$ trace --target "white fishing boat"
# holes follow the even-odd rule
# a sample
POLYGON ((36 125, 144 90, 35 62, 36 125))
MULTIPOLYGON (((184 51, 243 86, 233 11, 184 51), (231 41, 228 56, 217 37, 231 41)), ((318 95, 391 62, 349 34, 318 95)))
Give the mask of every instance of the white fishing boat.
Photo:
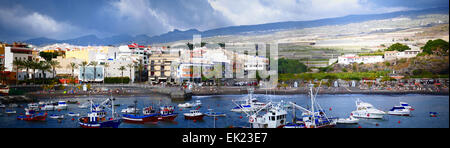
POLYGON ((17 112, 15 110, 7 109, 5 111, 6 114, 16 114, 17 112))
POLYGON ((85 109, 89 107, 89 103, 84 103, 80 105, 79 104, 78 108, 83 109, 85 109))
POLYGON ((35 110, 33 111, 38 111, 39 109, 39 104, 37 103, 31 103, 29 104, 28 105, 28 109, 35 110))
POLYGON ((202 106, 202 102, 201 101, 197 99, 197 101, 196 99, 194 103, 192 103, 193 108, 194 107, 197 107, 202 106))
POLYGON ((350 118, 339 118, 337 121, 338 124, 357 124, 359 121, 359 119, 352 116, 348 117, 350 118))
POLYGON ((0 108, 6 108, 6 105, 0 103, 0 108))
POLYGON ((386 114, 385 112, 375 108, 372 104, 366 102, 362 102, 359 98, 356 101, 356 105, 357 109, 358 110, 352 111, 351 115, 358 118, 379 119, 382 119, 385 114, 386 114))
POLYGON ((46 103, 41 106, 40 109, 44 111, 51 111, 55 110, 55 105, 54 107, 53 103, 49 102, 51 103, 46 103))
POLYGON ((65 102, 67 101, 58 101, 57 107, 56 105, 55 108, 57 110, 66 110, 68 107, 67 103, 65 102))
POLYGON ((267 111, 266 113, 262 115, 258 115, 258 113, 252 114, 249 118, 249 123, 251 124, 252 128, 280 128, 286 125, 287 110, 286 112, 281 105, 274 105, 270 102, 265 106, 267 107, 267 111))
POLYGON ((178 104, 178 107, 181 108, 189 108, 193 107, 193 104, 192 104, 188 102, 187 102, 183 104, 178 104))
POLYGON ((202 120, 205 115, 205 114, 202 113, 198 110, 190 110, 190 112, 188 113, 184 113, 185 119, 190 120, 202 120))
POLYGON ((411 107, 413 106, 410 106, 408 103, 404 102, 400 102, 400 105, 407 109, 411 110, 412 111, 415 109, 411 107))
POLYGON ((55 119, 63 119, 64 117, 64 115, 61 115, 53 114, 49 116, 50 118, 55 119))
POLYGON ((77 117, 81 115, 78 113, 69 112, 68 115, 69 116, 73 117, 77 117))
POLYGON ((232 112, 236 112, 240 113, 247 112, 253 112, 258 110, 262 108, 266 105, 266 103, 260 102, 256 99, 258 98, 253 97, 253 91, 249 89, 249 94, 241 100, 239 101, 235 101, 233 100, 234 103, 237 104, 234 108, 231 109, 232 112), (243 102, 245 103, 238 104, 234 102, 243 102))
POLYGON ((410 109, 408 109, 402 106, 394 106, 393 108, 388 111, 389 116, 390 115, 405 116, 410 116, 410 109))
POLYGON ((127 114, 133 114, 134 113, 135 114, 139 112, 141 110, 132 105, 129 106, 127 107, 129 108, 123 109, 121 111, 122 113, 127 114))

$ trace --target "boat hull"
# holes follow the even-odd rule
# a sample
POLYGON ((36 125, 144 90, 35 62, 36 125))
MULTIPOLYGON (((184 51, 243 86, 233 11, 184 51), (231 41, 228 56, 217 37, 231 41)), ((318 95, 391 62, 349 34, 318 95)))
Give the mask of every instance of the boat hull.
POLYGON ((45 121, 47 116, 46 114, 42 115, 36 115, 38 116, 30 115, 19 116, 18 115, 17 120, 32 121, 45 121))
POLYGON ((170 115, 162 115, 157 119, 160 121, 172 121, 179 115, 177 114, 172 114, 170 115))
POLYGON ((82 121, 85 119, 89 119, 86 117, 84 117, 79 119, 79 123, 80 127, 85 128, 118 128, 122 121, 123 120, 118 119, 114 120, 110 120, 106 121, 92 123, 82 121))
POLYGON ((189 116, 185 115, 185 119, 188 120, 203 120, 203 118, 205 115, 190 116, 189 116))
POLYGON ((158 116, 156 115, 147 115, 143 116, 127 115, 123 115, 122 119, 123 119, 124 122, 131 123, 140 123, 153 122, 157 122, 158 120, 158 116))
POLYGON ((389 115, 402 116, 410 116, 410 112, 393 112, 389 111, 388 113, 389 115))

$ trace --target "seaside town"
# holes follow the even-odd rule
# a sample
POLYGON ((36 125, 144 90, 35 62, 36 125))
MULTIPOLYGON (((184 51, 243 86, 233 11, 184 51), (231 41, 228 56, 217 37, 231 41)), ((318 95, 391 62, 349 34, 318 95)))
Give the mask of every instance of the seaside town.
MULTIPOLYGON (((72 39, 72 36, 53 39, 36 35, 25 37, 10 32, 6 35, 0 35, 0 128, 424 128, 448 128, 449 60, 448 8, 434 8, 354 15, 335 16, 324 19, 280 22, 240 25, 205 30, 189 29, 181 31, 170 25, 162 32, 146 34, 139 27, 130 35, 109 36, 120 33, 100 33, 89 30, 86 34, 95 34, 72 39)), ((129 2, 124 0, 107 3, 121 11, 120 18, 132 22, 137 18, 125 15, 129 2)), ((15 10, 0 16, 0 32, 6 26, 3 20, 10 15, 20 15, 15 10)), ((80 29, 63 23, 68 31, 80 29)), ((112 30, 128 29, 120 25, 112 30)), ((49 16, 41 16, 46 20, 51 20, 49 16)), ((143 6, 149 3, 139 0, 143 6)), ((166 21, 162 26, 167 27, 166 21)))

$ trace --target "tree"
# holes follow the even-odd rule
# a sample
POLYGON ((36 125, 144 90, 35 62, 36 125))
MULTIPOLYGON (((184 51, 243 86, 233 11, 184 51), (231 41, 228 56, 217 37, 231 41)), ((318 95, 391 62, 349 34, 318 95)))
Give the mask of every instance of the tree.
POLYGON ((36 84, 35 78, 36 76, 36 69, 39 69, 39 62, 33 61, 31 61, 30 64, 30 68, 33 69, 32 80, 33 78, 33 83, 36 84))
POLYGON ((50 65, 53 71, 53 78, 55 78, 56 70, 55 69, 60 66, 58 65, 61 64, 57 61, 51 60, 47 62, 49 65, 49 67, 50 65))
POLYGON ((307 67, 306 65, 302 63, 298 60, 286 59, 282 58, 278 60, 278 73, 282 74, 286 74, 288 73, 295 74, 300 73, 307 72, 307 67))
MULTIPOLYGON (((108 67, 110 66, 109 63, 106 62, 102 65, 104 65, 105 76, 104 77, 106 78, 108 76, 107 71, 108 67)), ((105 80, 106 79, 104 79, 104 80, 105 80)), ((104 81, 103 82, 104 84, 104 81)))
POLYGON ((130 79, 131 81, 132 74, 132 70, 134 66, 133 64, 128 64, 127 67, 129 68, 130 72, 130 79))
POLYGON ((397 51, 402 52, 406 50, 410 50, 411 48, 409 46, 399 43, 397 43, 390 46, 390 47, 385 50, 386 51, 397 51))
POLYGON ((94 82, 96 79, 96 74, 97 76, 96 71, 96 67, 98 64, 98 62, 94 61, 93 61, 88 65, 94 66, 94 82))
POLYGON ((13 64, 16 68, 16 84, 18 84, 18 80, 19 70, 23 68, 24 62, 22 60, 14 59, 13 64))
POLYGON ((46 60, 46 61, 50 61, 54 58, 56 58, 59 54, 58 53, 48 52, 40 52, 39 55, 40 56, 46 60))
POLYGON ((122 66, 118 69, 121 70, 121 76, 122 74, 121 80, 122 78, 122 84, 123 82, 123 71, 126 70, 125 66, 122 66))
POLYGON ((71 68, 72 72, 72 77, 74 77, 74 69, 78 68, 78 65, 75 63, 73 62, 72 61, 68 67, 69 68, 71 68))
POLYGON ((42 76, 45 80, 46 79, 45 72, 45 71, 49 71, 51 68, 51 67, 47 62, 41 61, 38 63, 38 69, 41 70, 42 76))
POLYGON ((429 40, 424 47, 422 47, 424 53, 428 54, 432 54, 445 55, 443 56, 448 55, 449 49, 449 42, 445 41, 441 39, 436 39, 438 40, 429 40))
POLYGON ((86 74, 85 73, 85 69, 88 64, 88 62, 86 61, 84 61, 79 65, 83 67, 83 82, 85 82, 85 78, 86 74))
POLYGON ((141 79, 142 75, 142 72, 144 68, 144 66, 142 62, 143 61, 139 62, 139 65, 138 63, 134 63, 136 64, 136 68, 137 68, 139 72, 138 77, 139 75, 139 82, 142 82, 142 77, 141 79))

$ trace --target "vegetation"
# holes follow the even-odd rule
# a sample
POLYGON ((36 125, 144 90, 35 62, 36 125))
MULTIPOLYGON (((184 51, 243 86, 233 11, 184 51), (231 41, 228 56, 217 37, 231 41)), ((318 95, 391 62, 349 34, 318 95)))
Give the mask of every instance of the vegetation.
POLYGON ((307 72, 307 66, 299 61, 300 60, 295 60, 282 58, 278 60, 278 73, 281 74, 294 74, 307 72))
POLYGON ((406 45, 399 43, 397 43, 390 46, 390 47, 385 50, 386 51, 397 51, 402 52, 406 50, 410 50, 411 48, 406 45))
POLYGON ((130 82, 130 78, 128 77, 108 77, 104 79, 104 82, 108 84, 115 84, 124 83, 128 83, 130 82))
POLYGON ((378 71, 374 72, 352 72, 332 73, 312 73, 292 74, 280 74, 279 76, 279 80, 283 81, 296 80, 321 80, 325 79, 332 80, 340 79, 345 80, 356 80, 369 79, 373 80, 382 76, 386 76, 390 72, 386 71, 378 71))
POLYGON ((429 40, 424 47, 422 47, 424 55, 425 54, 431 54, 447 56, 449 55, 449 42, 445 41, 441 39, 436 39, 438 40, 429 40))
POLYGON ((55 58, 60 55, 59 53, 49 52, 40 52, 39 55, 40 56, 46 60, 46 61, 50 61, 54 58, 55 58))

